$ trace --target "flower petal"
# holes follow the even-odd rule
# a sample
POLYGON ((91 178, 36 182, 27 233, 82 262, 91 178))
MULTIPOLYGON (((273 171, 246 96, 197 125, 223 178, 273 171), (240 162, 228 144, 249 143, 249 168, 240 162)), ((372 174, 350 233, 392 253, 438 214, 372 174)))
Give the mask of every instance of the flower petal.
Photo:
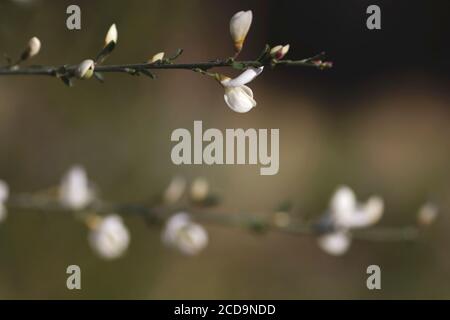
POLYGON ((327 253, 334 256, 338 256, 342 255, 347 252, 351 244, 351 239, 348 233, 344 231, 336 231, 338 232, 329 233, 322 236, 318 239, 318 243, 319 247, 327 253))
POLYGON ((249 111, 256 106, 256 102, 253 98, 253 94, 250 88, 245 86, 240 87, 225 87, 225 93, 224 97, 225 101, 230 108, 234 111, 240 113, 245 113, 249 111))
POLYGON ((252 81, 259 75, 263 72, 264 66, 256 68, 254 67, 250 67, 238 76, 235 78, 230 80, 228 79, 222 81, 221 84, 226 87, 239 87, 249 83, 252 81))

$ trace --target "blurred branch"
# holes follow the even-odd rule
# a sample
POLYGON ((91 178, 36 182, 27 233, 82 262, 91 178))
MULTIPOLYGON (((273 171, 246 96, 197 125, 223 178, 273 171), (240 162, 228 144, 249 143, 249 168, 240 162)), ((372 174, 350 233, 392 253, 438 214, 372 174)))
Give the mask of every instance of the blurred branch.
MULTIPOLYGON (((259 233, 269 232, 269 231, 300 236, 319 236, 324 233, 316 223, 306 223, 302 221, 292 221, 285 225, 278 225, 272 215, 238 213, 193 205, 183 206, 157 205, 153 206, 137 204, 119 204, 96 200, 87 207, 79 210, 68 209, 56 199, 50 196, 27 194, 22 194, 10 198, 5 204, 9 210, 34 212, 55 213, 61 212, 72 213, 76 217, 83 218, 91 213, 107 215, 113 212, 125 216, 140 216, 150 225, 162 224, 176 212, 185 211, 194 217, 196 221, 220 226, 240 228, 259 233)), ((405 227, 378 227, 356 231, 352 233, 352 239, 377 242, 415 241, 420 235, 420 229, 414 225, 405 227)))

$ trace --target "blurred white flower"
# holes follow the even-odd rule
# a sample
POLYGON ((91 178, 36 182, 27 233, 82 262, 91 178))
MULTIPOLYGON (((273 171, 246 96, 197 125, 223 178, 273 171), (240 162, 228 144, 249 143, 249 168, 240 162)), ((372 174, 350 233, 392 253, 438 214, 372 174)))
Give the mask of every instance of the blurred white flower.
POLYGON ((350 246, 351 242, 350 236, 347 232, 343 231, 337 231, 330 233, 326 234, 319 237, 318 241, 319 247, 327 253, 331 255, 337 256, 345 254, 348 250, 350 246))
POLYGON ((179 201, 182 197, 186 189, 186 187, 187 183, 185 179, 181 177, 174 177, 165 191, 163 197, 164 202, 168 204, 173 204, 179 201))
POLYGON ((241 52, 242 48, 252 23, 253 15, 251 10, 247 11, 242 11, 238 12, 231 18, 230 23, 230 33, 233 40, 236 52, 241 52))
POLYGON ((278 45, 276 46, 271 49, 270 54, 274 59, 279 60, 283 59, 288 52, 290 48, 290 45, 288 44, 284 46, 280 45, 278 45))
POLYGON ((93 191, 91 190, 86 172, 84 168, 80 166, 74 166, 65 174, 61 182, 59 190, 59 198, 62 205, 72 210, 79 210, 84 208, 88 206, 93 199, 93 191))
POLYGON ((417 221, 420 226, 428 226, 434 223, 434 222, 438 216, 438 210, 437 206, 431 203, 425 203, 419 210, 417 217, 417 221))
POLYGON ((75 76, 79 79, 88 79, 92 77, 94 73, 95 66, 95 62, 91 59, 87 59, 87 60, 82 61, 78 66, 75 71, 75 76))
POLYGON ((240 113, 245 113, 249 111, 257 105, 257 104, 253 97, 253 91, 249 87, 245 85, 255 79, 258 75, 262 73, 263 67, 258 68, 250 67, 242 73, 237 77, 233 79, 222 75, 218 78, 221 84, 225 90, 224 99, 227 105, 234 111, 240 113))
POLYGON ((210 187, 208 181, 204 178, 200 177, 195 179, 191 185, 190 191, 190 195, 192 200, 198 202, 200 202, 206 199, 209 193, 210 189, 210 187))
POLYGON ((105 38, 105 46, 109 44, 111 42, 117 43, 118 39, 118 32, 117 28, 115 24, 112 24, 109 29, 105 38))
POLYGON ((112 214, 100 219, 97 223, 93 225, 89 235, 89 242, 94 251, 101 257, 109 260, 118 258, 124 254, 129 246, 130 238, 129 232, 123 222, 122 218, 116 214, 112 214))
POLYGON ((158 61, 162 61, 164 58, 165 54, 164 52, 160 52, 156 54, 147 62, 152 63, 154 63, 158 61))
POLYGON ((332 218, 336 227, 343 228, 364 228, 376 224, 382 217, 384 209, 384 202, 380 197, 374 196, 370 197, 366 203, 361 204, 357 203, 354 192, 348 186, 342 186, 337 190, 332 198, 330 208, 332 218))
POLYGON ((325 224, 331 223, 333 230, 319 237, 318 242, 319 246, 326 252, 333 255, 342 255, 347 251, 351 243, 351 229, 356 228, 362 228, 371 226, 377 223, 382 217, 384 209, 384 202, 380 197, 374 196, 370 197, 365 203, 358 203, 353 190, 346 186, 340 186, 331 199, 329 215, 323 220, 325 224))
POLYGON ((167 245, 176 248, 185 255, 196 255, 206 247, 208 243, 208 235, 205 229, 200 225, 193 222, 188 214, 182 212, 176 214, 169 218, 163 231, 162 236, 162 241, 167 245))
POLYGON ((9 188, 7 184, 4 181, 0 180, 0 222, 4 221, 6 219, 7 215, 7 209, 5 204, 8 199, 9 195, 9 188))

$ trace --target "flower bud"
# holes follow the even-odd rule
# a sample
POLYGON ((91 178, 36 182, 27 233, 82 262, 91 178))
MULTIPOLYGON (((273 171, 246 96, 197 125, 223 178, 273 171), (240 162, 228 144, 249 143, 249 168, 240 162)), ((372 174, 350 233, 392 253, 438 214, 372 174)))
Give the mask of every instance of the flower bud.
POLYGON ((196 179, 195 179, 191 186, 190 190, 190 194, 191 198, 194 202, 201 202, 205 200, 208 196, 210 187, 208 181, 204 178, 198 178, 196 179))
POLYGON ((231 18, 230 23, 230 31, 232 39, 234 42, 236 53, 241 51, 247 35, 252 23, 253 16, 251 10, 248 11, 241 11, 237 13, 231 18))
POLYGON ((153 57, 147 61, 150 63, 154 63, 160 61, 162 61, 164 58, 165 54, 164 52, 160 52, 156 54, 153 57))
POLYGON ((288 44, 284 46, 279 45, 272 48, 270 52, 271 57, 277 60, 279 60, 283 59, 288 52, 290 48, 290 45, 288 44))
POLYGON ((41 44, 40 40, 36 37, 34 37, 29 40, 27 47, 21 56, 21 60, 24 61, 29 59, 35 56, 39 53, 41 48, 41 44))
POLYGON ((163 199, 166 204, 174 204, 178 202, 182 197, 186 189, 186 181, 184 178, 180 177, 174 177, 171 182, 165 191, 163 197, 163 199))
POLYGON ((118 33, 117 28, 115 24, 112 24, 108 31, 106 36, 105 39, 105 46, 107 45, 111 42, 117 43, 118 37, 118 33))
POLYGON ((75 76, 79 79, 88 79, 92 77, 94 73, 95 65, 94 61, 90 59, 86 59, 88 60, 85 60, 79 64, 75 71, 75 76))
POLYGON ((78 166, 74 166, 65 174, 62 180, 59 190, 59 198, 62 205, 67 208, 73 210, 78 210, 83 209, 88 206, 93 199, 93 193, 90 187, 87 175, 83 167, 78 166))

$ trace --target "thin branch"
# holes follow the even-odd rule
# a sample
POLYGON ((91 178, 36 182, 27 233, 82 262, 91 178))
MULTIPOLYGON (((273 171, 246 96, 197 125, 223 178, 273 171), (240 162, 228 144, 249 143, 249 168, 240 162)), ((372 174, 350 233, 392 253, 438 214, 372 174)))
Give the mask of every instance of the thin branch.
MULTIPOLYGON (((118 65, 100 65, 95 67, 95 72, 108 73, 130 73, 130 71, 151 70, 165 70, 178 69, 191 70, 200 69, 205 71, 218 67, 231 67, 235 69, 244 69, 250 67, 259 67, 265 65, 278 66, 289 66, 310 67, 321 68, 316 60, 310 58, 301 60, 283 60, 272 63, 262 63, 256 60, 250 61, 235 61, 232 59, 211 61, 209 62, 183 63, 174 64, 161 62, 149 63, 122 64, 118 65)), ((16 67, 4 67, 0 68, 0 76, 57 76, 60 70, 64 70, 73 76, 78 65, 63 65, 59 66, 32 66, 20 68, 16 67)))
MULTIPOLYGON (((6 202, 6 206, 9 210, 20 211, 54 213, 60 213, 64 212, 72 213, 77 217, 82 217, 90 213, 103 214, 116 213, 125 216, 140 216, 150 224, 161 224, 172 215, 176 212, 183 211, 189 212, 197 221, 220 226, 240 228, 261 233, 270 231, 298 236, 319 236, 322 234, 314 223, 306 223, 302 221, 293 221, 288 224, 282 226, 275 224, 272 215, 241 213, 235 213, 228 211, 209 208, 204 208, 193 206, 156 206, 137 204, 118 204, 97 200, 92 203, 86 208, 78 211, 74 211, 65 207, 56 199, 50 196, 27 194, 13 196, 6 202)), ((405 227, 376 227, 352 232, 352 239, 375 242, 387 242, 410 241, 416 240, 420 234, 420 229, 414 226, 407 226, 405 227)))

